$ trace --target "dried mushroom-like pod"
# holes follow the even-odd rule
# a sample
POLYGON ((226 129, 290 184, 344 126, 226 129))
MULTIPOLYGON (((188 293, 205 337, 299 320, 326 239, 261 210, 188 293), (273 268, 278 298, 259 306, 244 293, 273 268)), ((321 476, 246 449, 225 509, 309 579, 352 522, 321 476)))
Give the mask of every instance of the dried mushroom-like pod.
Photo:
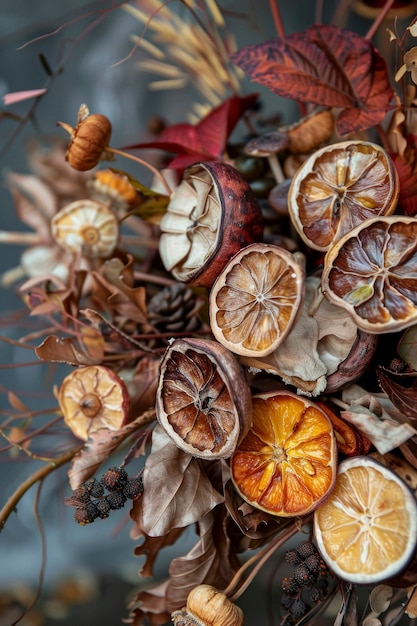
POLYGON ((186 605, 183 609, 173 612, 171 617, 173 622, 176 626, 243 626, 244 622, 244 615, 242 609, 231 602, 225 594, 211 586, 206 584, 201 584, 193 589, 188 596, 186 605))
POLYGON ((243 370, 234 355, 221 345, 214 341, 195 338, 173 340, 168 347, 162 359, 160 367, 160 378, 156 396, 156 413, 158 421, 180 449, 196 457, 207 459, 229 458, 239 442, 246 433, 251 423, 252 410, 250 389, 243 370))
POLYGON ((161 232, 159 250, 164 267, 179 281, 210 288, 219 273, 234 254, 244 246, 262 239, 263 230, 261 209, 248 184, 237 170, 231 165, 221 162, 209 162, 194 164, 184 172, 183 180, 173 193, 169 204, 160 224, 161 232))
POLYGON ((54 239, 58 245, 72 252, 78 253, 87 258, 106 258, 111 256, 117 245, 119 238, 119 225, 117 217, 113 211, 106 205, 91 199, 84 199, 75 201, 63 207, 51 220, 51 231, 54 239))
POLYGON ((125 384, 113 371, 106 367, 98 365, 77 368, 62 381, 58 394, 58 402, 65 421, 75 436, 85 441, 88 440, 89 435, 102 428, 117 430, 129 421, 130 401, 128 391, 125 384))

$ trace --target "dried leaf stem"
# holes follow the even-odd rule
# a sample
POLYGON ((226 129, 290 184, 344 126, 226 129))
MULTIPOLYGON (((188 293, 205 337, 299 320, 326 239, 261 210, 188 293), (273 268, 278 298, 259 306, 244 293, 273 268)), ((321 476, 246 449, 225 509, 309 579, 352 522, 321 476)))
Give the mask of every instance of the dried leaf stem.
POLYGON ((23 481, 9 498, 6 503, 0 511, 0 533, 3 528, 9 516, 15 509, 21 499, 30 488, 38 482, 43 480, 47 476, 55 470, 69 462, 84 446, 80 445, 62 454, 61 456, 49 460, 49 462, 30 475, 25 481, 23 481))
POLYGON ((161 183, 169 196, 172 194, 172 190, 168 184, 165 178, 158 169, 153 166, 148 162, 135 155, 132 155, 124 151, 108 146, 106 146, 105 152, 108 153, 124 157, 132 160, 136 162, 150 170, 161 183))

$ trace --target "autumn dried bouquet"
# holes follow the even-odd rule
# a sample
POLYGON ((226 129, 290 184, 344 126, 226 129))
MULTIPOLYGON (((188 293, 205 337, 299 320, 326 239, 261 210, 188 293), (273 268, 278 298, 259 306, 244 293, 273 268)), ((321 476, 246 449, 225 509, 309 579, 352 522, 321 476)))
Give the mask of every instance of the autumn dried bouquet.
MULTIPOLYGON (((274 569, 270 623, 283 625, 330 623, 348 626, 406 623, 417 618, 417 199, 416 123, 417 101, 417 26, 414 2, 341 2, 332 23, 321 23, 319 1, 316 24, 299 33, 285 34, 277 1, 268 3, 278 33, 275 38, 238 48, 218 2, 181 0, 181 12, 158 0, 139 0, 123 6, 144 28, 133 40, 141 70, 157 76, 150 88, 170 90, 169 98, 191 83, 201 102, 188 110, 180 124, 152 118, 150 139, 119 148, 112 146, 112 120, 80 103, 77 120, 57 120, 59 133, 46 151, 35 144, 30 153, 33 174, 8 173, 6 179, 19 220, 33 230, 23 233, 1 233, 2 241, 24 244, 20 265, 2 275, 3 286, 16 289, 36 327, 15 343, 43 364, 65 364, 66 370, 53 389, 54 407, 40 416, 10 391, 10 409, 1 420, 2 453, 39 461, 39 467, 2 506, 0 524, 9 523, 22 496, 64 465, 68 472, 67 512, 81 525, 111 523, 113 510, 125 508, 142 579, 128 609, 127 624, 223 626, 245 623, 239 600, 267 562, 274 569), (245 77, 298 106, 299 118, 285 122, 264 115, 260 94, 248 91, 245 77), (176 545, 187 529, 194 529, 197 539, 188 552, 172 558, 165 580, 151 582, 159 551, 176 545), (360 6, 376 14, 364 36, 338 25, 336 17, 360 6), (371 41, 376 33, 386 38, 393 67, 371 41), (408 25, 401 31, 395 17, 410 5, 408 25), (139 164, 151 182, 135 173, 139 164)), ((7 95, 7 104, 28 96, 43 97, 41 92, 7 95)))

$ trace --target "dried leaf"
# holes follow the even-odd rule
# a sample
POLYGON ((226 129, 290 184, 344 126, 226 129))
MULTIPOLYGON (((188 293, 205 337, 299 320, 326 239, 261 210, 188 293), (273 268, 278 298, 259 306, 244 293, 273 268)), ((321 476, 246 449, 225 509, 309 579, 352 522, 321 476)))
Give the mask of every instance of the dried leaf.
POLYGON ((302 32, 262 43, 245 46, 231 56, 231 60, 247 73, 252 79, 268 88, 279 96, 305 102, 342 109, 337 119, 337 130, 341 135, 365 130, 381 122, 391 107, 393 95, 385 62, 370 40, 357 34, 332 25, 316 24, 302 32))
POLYGON ((196 522, 217 505, 223 501, 223 496, 215 490, 202 469, 201 463, 196 459, 178 448, 160 426, 156 426, 153 432, 151 454, 147 457, 143 477, 144 484, 143 505, 143 518, 145 533, 151 536, 165 535, 173 528, 187 526, 196 522))
POLYGON ((349 409, 341 411, 341 417, 354 424, 358 430, 366 435, 381 454, 391 451, 415 435, 417 431, 406 423, 401 423, 404 419, 385 394, 370 394, 354 383, 342 391, 342 400, 349 405, 349 409))
POLYGON ((94 475, 103 462, 117 449, 120 444, 136 431, 155 419, 155 414, 153 408, 118 430, 101 429, 95 432, 89 439, 82 449, 74 458, 68 473, 69 480, 71 488, 74 490, 89 478, 94 475))
POLYGON ((198 161, 216 160, 222 158, 226 147, 227 140, 238 121, 245 111, 252 107, 258 98, 257 94, 251 94, 244 97, 234 96, 228 99, 208 113, 196 126, 186 123, 182 123, 170 126, 163 130, 155 140, 124 147, 128 150, 151 148, 158 148, 179 155, 169 163, 169 167, 176 169, 183 169, 198 161))
POLYGON ((46 183, 36 176, 9 172, 6 177, 6 184, 12 195, 15 208, 18 218, 29 227, 36 231, 40 238, 40 241, 47 242, 51 240, 50 227, 50 219, 55 214, 58 209, 57 199, 46 183))
POLYGON ((406 610, 405 611, 408 617, 413 618, 417 618, 417 587, 416 587, 410 591, 410 595, 406 606, 406 610))
POLYGON ((125 622, 134 626, 142 626, 144 623, 147 626, 159 626, 170 622, 170 612, 167 611, 166 604, 166 592, 169 581, 167 580, 160 584, 154 586, 145 590, 140 590, 132 600, 130 604, 130 613, 125 622))
POLYGON ((395 382, 390 378, 380 369, 378 371, 378 379, 382 389, 402 416, 404 421, 410 421, 412 426, 417 427, 417 386, 405 387, 395 382))
POLYGON ((374 614, 378 615, 384 612, 389 608, 392 596, 393 596, 393 589, 391 586, 384 584, 380 584, 372 589, 369 595, 369 599, 370 607, 374 614))
POLYGON ((341 583, 342 602, 333 625, 334 626, 357 626, 358 622, 357 615, 357 599, 358 601, 356 587, 348 583, 341 583))
POLYGON ((167 606, 171 612, 184 606, 189 592, 196 586, 200 584, 207 584, 222 588, 230 581, 237 569, 239 564, 231 549, 230 541, 225 531, 224 522, 225 510, 219 508, 202 517, 198 523, 199 540, 186 555, 172 560, 169 569, 170 579, 167 591, 167 606))
POLYGON ((8 390, 7 395, 10 406, 17 411, 22 412, 28 412, 29 410, 26 405, 22 402, 14 392, 8 390))
MULTIPOLYGON (((397 351, 402 360, 406 362, 409 366, 411 368, 417 372, 417 329, 417 325, 414 325, 405 330, 399 342, 397 351)), ((417 174, 416 177, 417 180, 417 174)))
POLYGON ((35 98, 45 94, 47 90, 43 88, 39 89, 29 90, 14 92, 9 92, 3 96, 3 102, 5 106, 11 105, 25 100, 35 98))
POLYGON ((81 353, 74 345, 75 341, 73 338, 63 338, 53 335, 49 335, 39 346, 34 349, 36 355, 41 361, 65 363, 71 365, 91 365, 97 363, 97 360, 81 353))
POLYGON ((399 178, 400 186, 398 202, 398 206, 409 216, 415 216, 417 213, 417 172, 414 171, 414 163, 408 162, 398 154, 391 154, 399 178))
MULTIPOLYGON (((157 537, 151 537, 143 533, 140 533, 144 536, 144 540, 142 544, 134 549, 134 556, 146 556, 145 561, 139 572, 140 576, 145 577, 152 577, 154 574, 154 566, 160 550, 168 546, 175 544, 184 530, 183 528, 175 528, 165 535, 157 537)), ((131 516, 136 523, 134 529, 131 534, 132 538, 136 539, 141 535, 138 535, 138 529, 140 525, 138 521, 138 515, 131 512, 131 516)), ((141 499, 134 502, 132 509, 137 509, 141 504, 141 499)))

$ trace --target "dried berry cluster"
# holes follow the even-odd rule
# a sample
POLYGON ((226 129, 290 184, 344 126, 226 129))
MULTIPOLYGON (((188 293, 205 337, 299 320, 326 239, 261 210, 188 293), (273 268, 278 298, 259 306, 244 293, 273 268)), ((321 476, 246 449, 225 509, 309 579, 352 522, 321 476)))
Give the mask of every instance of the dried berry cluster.
POLYGON ((283 593, 281 599, 281 626, 292 626, 312 608, 310 603, 317 604, 323 601, 327 596, 329 583, 328 579, 329 573, 314 544, 309 541, 302 541, 297 548, 288 550, 285 554, 285 560, 294 567, 291 576, 285 577, 282 583, 283 593))
POLYGON ((114 467, 107 470, 102 476, 100 481, 93 477, 72 492, 72 496, 66 500, 66 504, 70 505, 75 507, 74 518, 77 523, 84 525, 91 523, 98 518, 105 519, 110 516, 110 511, 122 508, 128 499, 133 500, 143 492, 143 482, 141 476, 129 478, 126 470, 120 467, 114 467))

